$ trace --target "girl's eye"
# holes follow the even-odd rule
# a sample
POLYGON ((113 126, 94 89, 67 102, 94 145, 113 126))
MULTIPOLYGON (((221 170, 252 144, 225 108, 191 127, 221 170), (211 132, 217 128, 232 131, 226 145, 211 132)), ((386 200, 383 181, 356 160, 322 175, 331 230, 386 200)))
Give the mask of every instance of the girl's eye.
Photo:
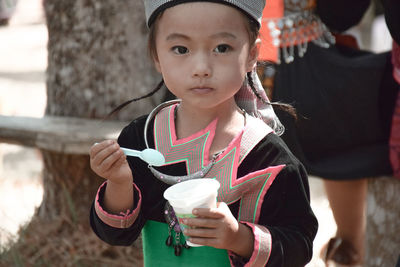
POLYGON ((228 52, 231 48, 232 47, 226 44, 220 44, 222 45, 218 45, 214 50, 214 52, 220 53, 224 53, 228 52))
POLYGON ((175 53, 180 55, 188 53, 188 49, 186 47, 182 46, 174 46, 176 47, 172 47, 172 51, 175 53))

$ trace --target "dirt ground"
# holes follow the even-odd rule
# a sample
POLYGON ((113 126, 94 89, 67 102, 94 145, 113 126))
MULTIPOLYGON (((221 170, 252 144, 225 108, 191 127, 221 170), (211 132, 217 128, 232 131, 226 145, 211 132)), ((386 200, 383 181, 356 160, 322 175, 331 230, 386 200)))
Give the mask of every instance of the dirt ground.
MULTIPOLYGON (((0 115, 30 116, 39 117, 43 116, 46 100, 45 81, 47 32, 40 0, 19 0, 16 12, 9 26, 0 28, 0 115)), ((12 145, 0 144, 0 247, 4 245, 10 240, 14 238, 20 226, 29 221, 35 210, 41 203, 43 194, 41 176, 42 163, 40 153, 35 149, 12 145)), ((314 243, 314 258, 308 266, 324 266, 318 256, 321 247, 334 234, 336 230, 331 211, 323 190, 321 180, 310 176, 311 196, 311 203, 314 211, 319 221, 320 227, 314 243)))

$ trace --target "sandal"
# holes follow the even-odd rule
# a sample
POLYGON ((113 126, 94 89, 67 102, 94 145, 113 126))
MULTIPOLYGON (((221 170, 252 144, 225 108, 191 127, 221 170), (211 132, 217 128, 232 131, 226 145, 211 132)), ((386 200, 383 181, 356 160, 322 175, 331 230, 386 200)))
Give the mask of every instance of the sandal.
POLYGON ((349 242, 340 238, 336 237, 330 239, 321 252, 321 258, 325 261, 326 266, 347 267, 362 267, 362 260, 359 254, 349 242))

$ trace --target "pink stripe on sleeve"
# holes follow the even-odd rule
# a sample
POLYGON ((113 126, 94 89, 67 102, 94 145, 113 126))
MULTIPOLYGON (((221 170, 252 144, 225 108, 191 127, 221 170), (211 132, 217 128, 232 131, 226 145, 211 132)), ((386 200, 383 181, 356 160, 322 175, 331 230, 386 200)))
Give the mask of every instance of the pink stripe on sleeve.
POLYGON ((120 213, 122 215, 111 214, 105 211, 101 206, 99 200, 99 193, 101 189, 105 186, 107 182, 104 182, 99 188, 96 195, 95 202, 95 209, 96 213, 101 220, 106 224, 112 227, 119 228, 129 228, 135 221, 139 213, 141 205, 141 198, 142 200, 140 189, 133 183, 134 188, 139 194, 139 200, 136 207, 133 211, 128 210, 120 213))
POLYGON ((254 236, 254 248, 253 253, 249 261, 244 267, 256 267, 260 266, 261 267, 266 265, 269 259, 271 251, 272 245, 272 240, 271 235, 269 231, 266 227, 259 225, 246 222, 242 222, 251 228, 253 232, 254 236))

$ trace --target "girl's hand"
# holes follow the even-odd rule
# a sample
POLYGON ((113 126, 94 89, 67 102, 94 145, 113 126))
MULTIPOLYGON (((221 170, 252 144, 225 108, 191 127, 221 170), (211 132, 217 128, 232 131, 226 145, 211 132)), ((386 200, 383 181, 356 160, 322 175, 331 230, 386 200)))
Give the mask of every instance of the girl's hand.
POLYGON ((98 175, 108 180, 117 184, 132 183, 132 174, 129 166, 126 160, 126 156, 120 148, 117 142, 112 140, 107 140, 100 143, 93 145, 90 150, 90 164, 93 171, 98 175))
POLYGON ((223 202, 218 202, 216 208, 197 208, 193 210, 193 214, 197 216, 196 218, 188 218, 183 220, 183 223, 189 226, 185 230, 184 234, 190 237, 190 242, 201 245, 211 246, 217 248, 230 250, 243 257, 248 258, 252 255, 254 239, 251 229, 241 223, 240 225, 232 214, 228 206, 223 202))

